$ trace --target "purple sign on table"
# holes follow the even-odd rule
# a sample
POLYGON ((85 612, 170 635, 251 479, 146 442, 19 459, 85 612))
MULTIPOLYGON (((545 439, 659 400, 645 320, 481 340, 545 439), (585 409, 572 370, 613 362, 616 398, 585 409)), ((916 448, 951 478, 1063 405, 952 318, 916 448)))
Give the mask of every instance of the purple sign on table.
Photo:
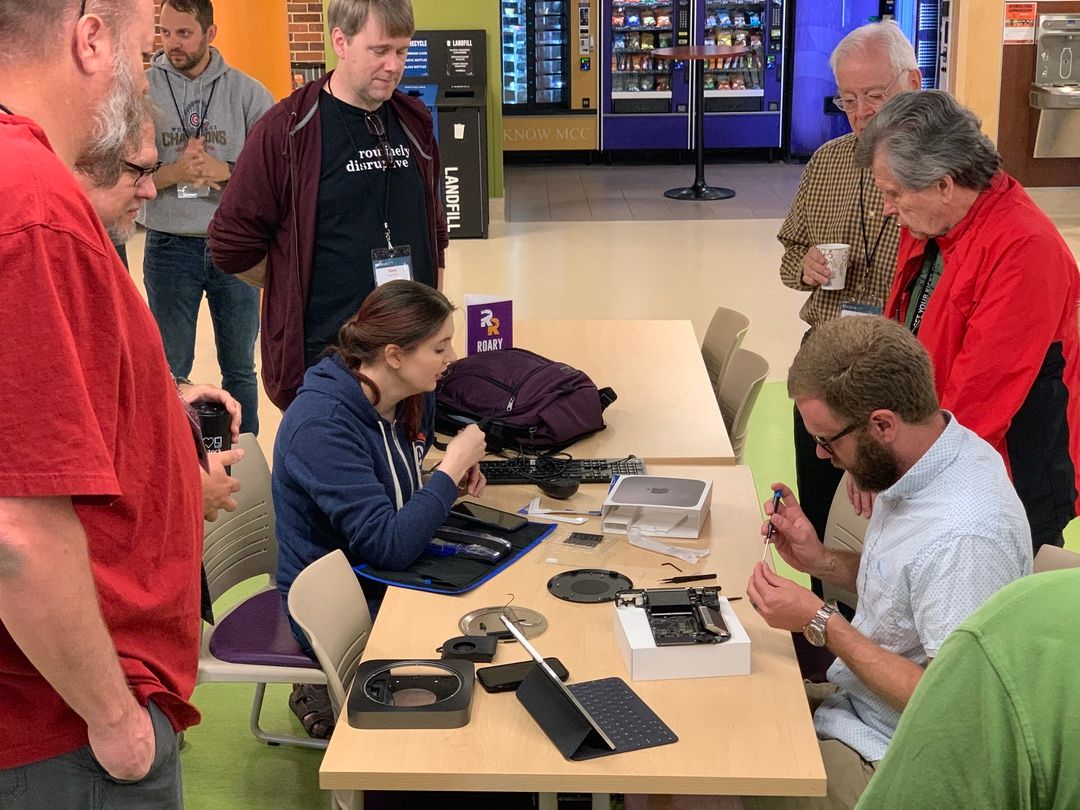
POLYGON ((513 304, 512 300, 492 300, 477 296, 466 296, 466 314, 467 334, 466 354, 471 355, 483 352, 513 348, 512 331, 513 304))

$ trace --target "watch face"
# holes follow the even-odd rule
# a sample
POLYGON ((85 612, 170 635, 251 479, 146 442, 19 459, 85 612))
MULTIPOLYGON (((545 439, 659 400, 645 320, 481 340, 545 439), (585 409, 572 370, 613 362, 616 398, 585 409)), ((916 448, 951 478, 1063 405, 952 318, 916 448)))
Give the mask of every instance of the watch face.
POLYGON ((804 629, 803 634, 809 643, 816 647, 824 647, 826 639, 824 631, 811 622, 804 629))

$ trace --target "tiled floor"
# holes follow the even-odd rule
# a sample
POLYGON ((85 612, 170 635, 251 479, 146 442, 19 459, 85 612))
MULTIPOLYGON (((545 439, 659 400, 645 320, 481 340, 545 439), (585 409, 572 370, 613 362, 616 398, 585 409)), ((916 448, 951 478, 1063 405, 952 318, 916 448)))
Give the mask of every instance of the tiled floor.
POLYGON ((802 164, 766 163, 719 163, 706 166, 706 180, 709 185, 730 187, 737 192, 733 199, 706 202, 691 202, 666 199, 662 193, 667 189, 692 185, 694 177, 694 165, 664 166, 508 166, 505 170, 505 214, 507 222, 568 221, 627 221, 742 219, 766 219, 783 218, 789 209, 803 169, 802 164))

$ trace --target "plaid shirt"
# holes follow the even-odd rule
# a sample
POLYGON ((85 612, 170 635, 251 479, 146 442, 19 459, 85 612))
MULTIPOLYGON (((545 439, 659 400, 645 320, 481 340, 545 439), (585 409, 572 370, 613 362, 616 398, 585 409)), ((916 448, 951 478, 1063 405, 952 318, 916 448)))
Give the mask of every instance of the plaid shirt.
POLYGON ((850 301, 884 307, 892 282, 901 231, 895 218, 882 219, 883 201, 870 170, 860 170, 855 164, 854 155, 857 140, 852 133, 824 143, 812 156, 803 173, 793 205, 777 236, 785 249, 780 268, 781 280, 786 287, 811 292, 799 316, 812 327, 839 318, 843 303, 850 301), (842 290, 826 290, 803 283, 801 263, 809 247, 828 243, 845 243, 851 246, 846 288, 842 290), (868 269, 868 254, 873 266, 868 269))

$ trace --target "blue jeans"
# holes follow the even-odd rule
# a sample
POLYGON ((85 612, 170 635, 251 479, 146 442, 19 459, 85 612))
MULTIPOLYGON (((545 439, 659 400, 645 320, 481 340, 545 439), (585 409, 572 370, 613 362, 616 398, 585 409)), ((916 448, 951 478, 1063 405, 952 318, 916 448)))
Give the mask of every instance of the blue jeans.
POLYGON ((205 291, 213 323, 218 362, 222 376, 222 385, 242 406, 242 432, 258 433, 258 390, 254 362, 254 348, 259 326, 260 292, 236 277, 225 274, 213 265, 207 238, 174 235, 148 229, 145 248, 144 279, 150 308, 158 324, 171 372, 177 377, 189 377, 193 363, 197 319, 202 297, 205 291))

